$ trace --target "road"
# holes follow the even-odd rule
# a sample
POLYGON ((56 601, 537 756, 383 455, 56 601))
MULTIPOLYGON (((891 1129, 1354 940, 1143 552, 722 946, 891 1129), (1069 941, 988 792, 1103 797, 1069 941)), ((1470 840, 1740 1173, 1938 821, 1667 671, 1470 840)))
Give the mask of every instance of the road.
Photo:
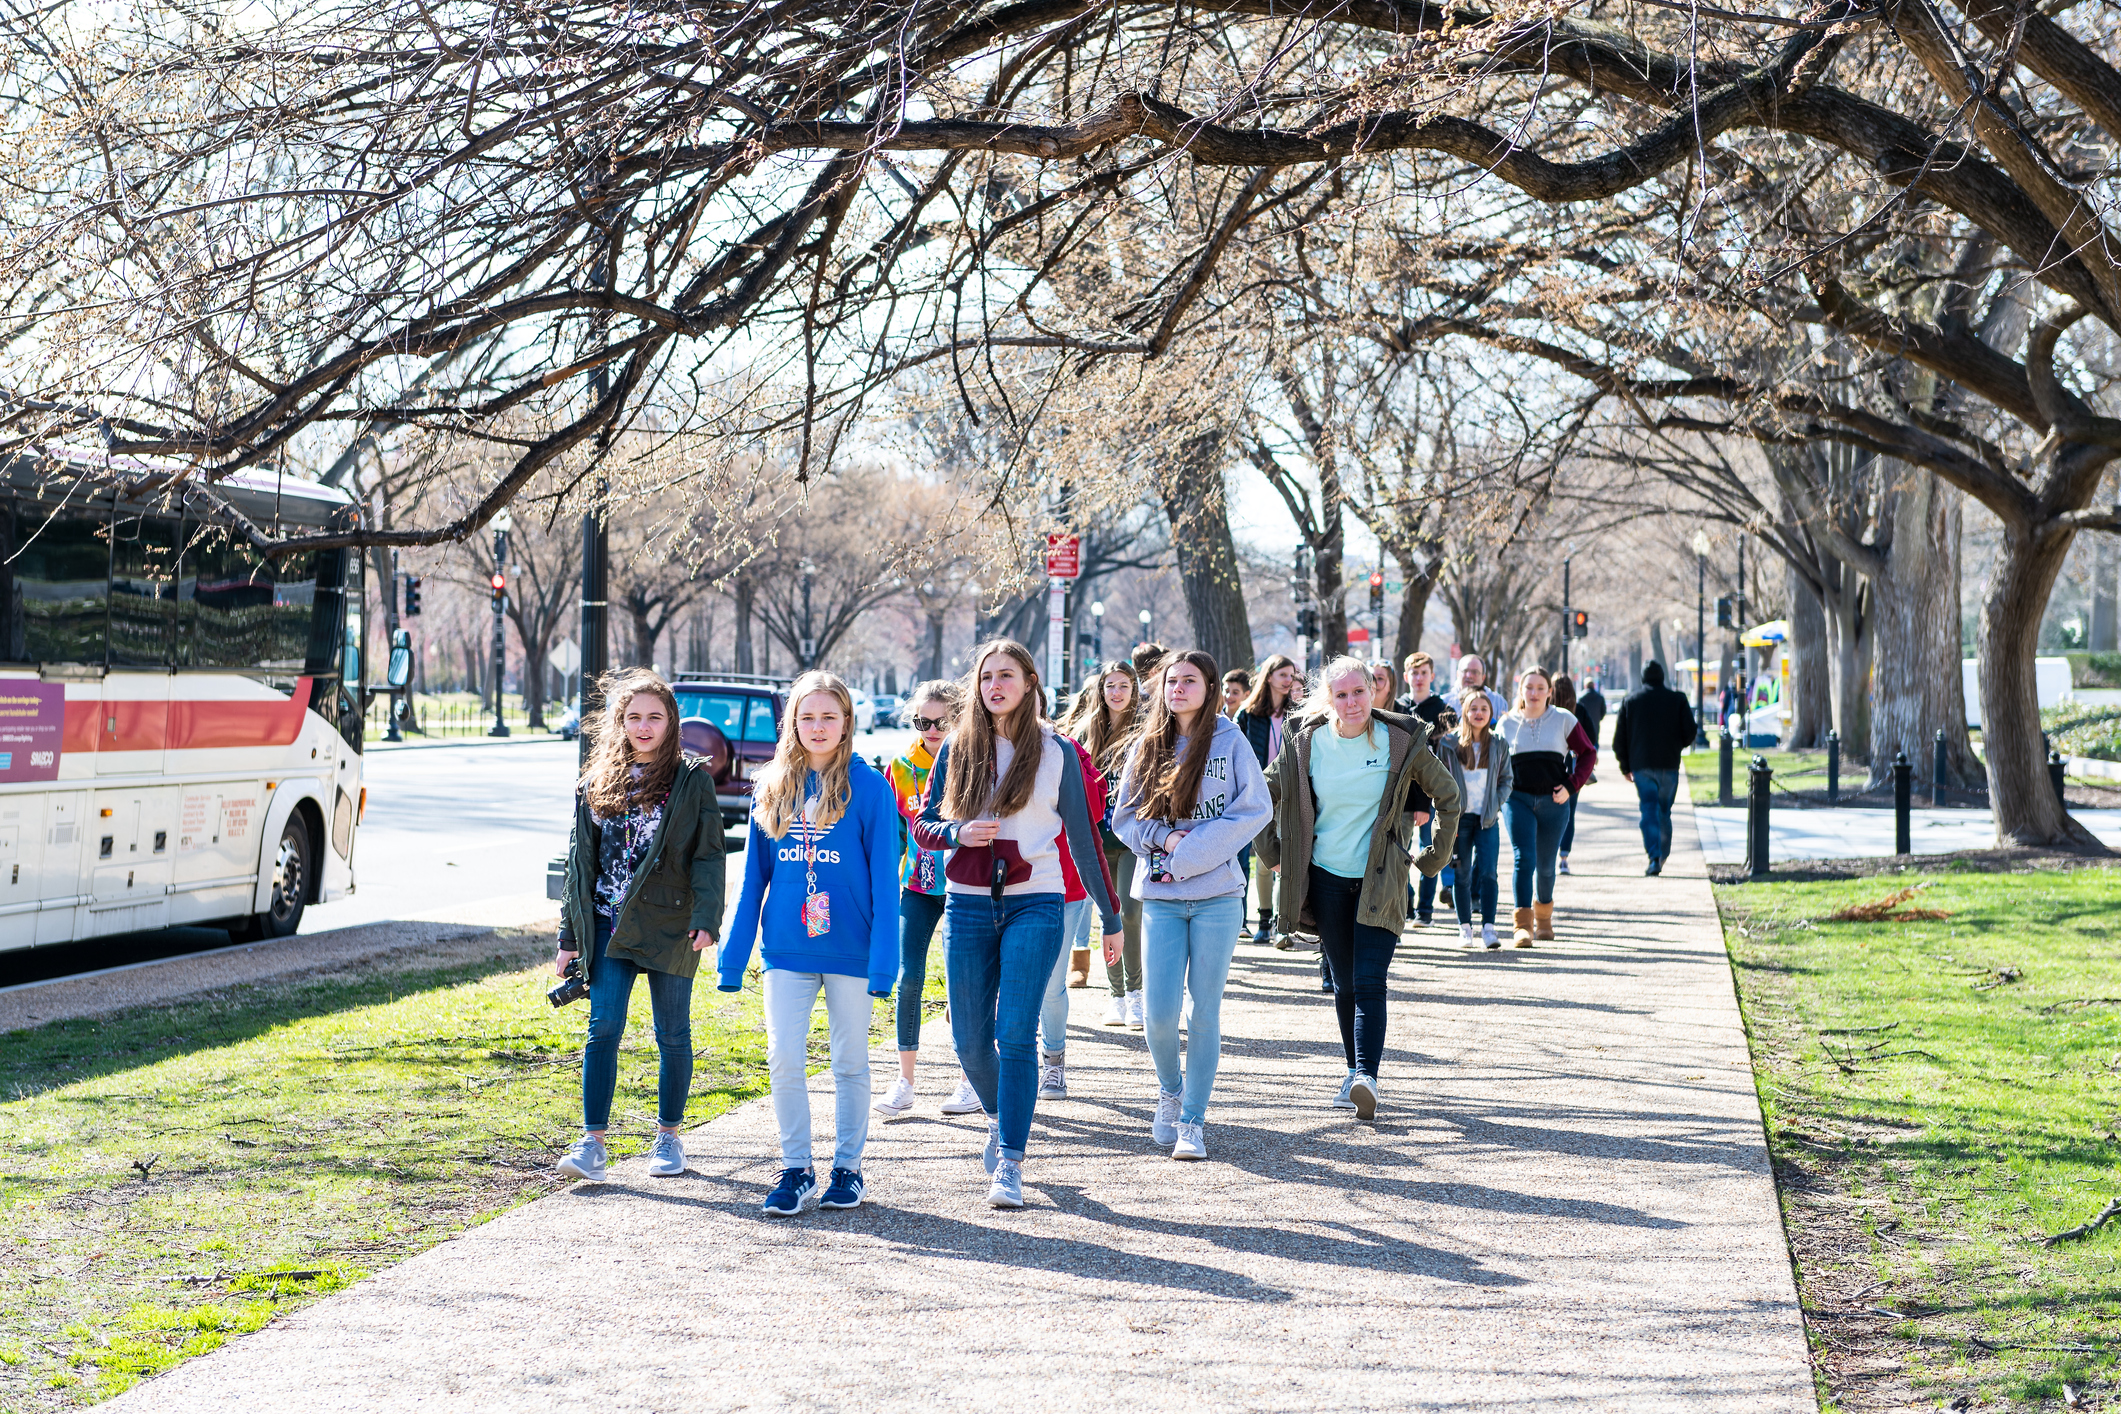
MULTIPOLYGON (((542 738, 504 743, 472 742, 442 746, 370 747, 363 764, 369 804, 355 847, 357 890, 347 898, 307 908, 299 932, 303 935, 394 920, 524 924, 555 916, 557 907, 545 897, 546 862, 566 849, 577 756, 575 743, 542 738)), ((0 954, 0 988, 230 946, 218 929, 176 928, 0 954)), ((856 746, 863 756, 888 759, 911 746, 912 732, 888 729, 860 735, 856 746)))

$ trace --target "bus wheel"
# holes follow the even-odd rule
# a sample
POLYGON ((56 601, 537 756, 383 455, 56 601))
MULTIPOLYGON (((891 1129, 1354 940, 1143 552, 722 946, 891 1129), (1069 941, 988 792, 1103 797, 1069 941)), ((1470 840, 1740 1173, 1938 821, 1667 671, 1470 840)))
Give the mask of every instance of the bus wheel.
POLYGON ((251 915, 238 929, 231 929, 232 936, 240 934, 239 940, 280 938, 293 935, 298 929, 305 907, 310 882, 312 846, 307 828, 297 814, 287 820, 274 857, 271 879, 272 891, 269 910, 251 915))

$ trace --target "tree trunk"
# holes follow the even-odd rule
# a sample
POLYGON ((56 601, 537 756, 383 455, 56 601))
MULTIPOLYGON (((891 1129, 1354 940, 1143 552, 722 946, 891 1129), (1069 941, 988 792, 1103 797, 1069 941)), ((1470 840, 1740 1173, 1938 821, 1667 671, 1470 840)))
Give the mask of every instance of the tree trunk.
POLYGON ((734 640, 734 672, 739 675, 751 675, 755 673, 752 628, 754 613, 754 587, 748 575, 738 575, 734 581, 733 594, 735 623, 734 640))
MULTIPOLYGON (((1395 554, 1395 559, 1403 579, 1402 597, 1392 659, 1396 675, 1409 656, 1419 650, 1427 606, 1434 588, 1434 575, 1422 573, 1423 568, 1412 556, 1395 554)), ((1439 664, 1439 678, 1449 670, 1449 663, 1439 664)))
MULTIPOLYGON (((1651 659, 1665 666, 1668 671, 1668 684, 1674 675, 1670 673, 1673 661, 1667 654, 1661 624, 1653 620, 1649 627, 1651 646, 1651 659)), ((1697 658, 1697 676, 1701 670, 1701 665, 1697 658)), ((1637 676, 1639 680, 1639 670, 1637 676)))
POLYGON ((947 608, 930 608, 925 611, 926 629, 926 646, 922 674, 923 680, 936 680, 944 677, 945 660, 944 655, 944 638, 947 608))
POLYGON ((1791 749, 1810 749, 1820 745, 1832 720, 1825 611, 1812 583, 1793 567, 1787 568, 1788 638, 1785 649, 1791 658, 1790 700, 1785 704, 1789 713, 1791 749))
POLYGON ((635 666, 652 669, 655 661, 654 652, 657 633, 652 621, 651 607, 638 599, 629 599, 626 606, 632 628, 632 640, 635 666))
POLYGON ((1840 739, 1844 761, 1853 765, 1871 760, 1867 684, 1871 655, 1872 600, 1858 585, 1855 573, 1844 566, 1840 571, 1844 588, 1825 605, 1832 723, 1840 739))
POLYGON ((1223 470, 1224 436, 1218 431, 1192 435, 1165 471, 1162 500, 1172 534, 1180 581, 1190 619, 1192 640, 1190 646, 1208 653, 1222 669, 1249 667, 1256 661, 1233 537, 1229 528, 1223 470))
POLYGON ((1984 740, 1997 845, 2067 847, 2107 853, 2091 833, 2069 816, 2052 788, 2044 756, 2035 674, 2037 627, 2075 535, 2052 525, 2042 534, 2007 519, 1981 616, 1979 655, 1984 740))
POLYGON ((1888 484, 1895 485, 1885 573, 1872 579, 1873 655, 1869 697, 1870 757, 1869 790, 1890 787, 1894 754, 1905 751, 1915 780, 1926 788, 1932 781, 1935 731, 1947 732, 1947 786, 1979 781, 1981 773, 1966 732, 1961 662, 1958 580, 1962 494, 1917 469, 1891 465, 1888 484))

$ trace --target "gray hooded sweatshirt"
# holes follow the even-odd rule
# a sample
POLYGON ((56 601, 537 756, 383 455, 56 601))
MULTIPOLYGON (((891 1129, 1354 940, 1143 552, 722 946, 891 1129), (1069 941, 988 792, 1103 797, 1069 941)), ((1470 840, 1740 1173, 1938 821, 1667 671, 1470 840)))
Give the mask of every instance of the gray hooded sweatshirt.
MULTIPOLYGON (((1272 807, 1264 775, 1252 746, 1236 722, 1214 715, 1211 744, 1195 807, 1170 853, 1168 868, 1176 882, 1150 882, 1148 868, 1134 870, 1134 893, 1145 900, 1199 901, 1243 892, 1247 884, 1236 857, 1271 822, 1272 807)), ((1177 828, 1163 821, 1140 818, 1135 811, 1146 791, 1138 772, 1140 746, 1128 753, 1112 824, 1113 831, 1130 850, 1147 862, 1177 828)), ((1189 739, 1181 735, 1176 742, 1176 755, 1182 759, 1189 739)))

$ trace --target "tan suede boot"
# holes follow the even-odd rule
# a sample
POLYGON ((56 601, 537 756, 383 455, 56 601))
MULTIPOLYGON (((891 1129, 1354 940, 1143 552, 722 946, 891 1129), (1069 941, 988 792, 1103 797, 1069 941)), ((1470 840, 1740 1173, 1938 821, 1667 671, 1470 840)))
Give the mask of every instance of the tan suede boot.
POLYGON ((1553 941, 1555 937, 1553 926, 1553 903, 1537 903, 1533 906, 1534 936, 1539 941, 1553 941))
POLYGON ((1088 981, 1090 962, 1090 949, 1072 949, 1067 984, 1070 988, 1085 988, 1088 981))
POLYGON ((1533 946, 1533 910, 1528 907, 1514 908, 1513 945, 1518 948, 1528 948, 1533 946))

